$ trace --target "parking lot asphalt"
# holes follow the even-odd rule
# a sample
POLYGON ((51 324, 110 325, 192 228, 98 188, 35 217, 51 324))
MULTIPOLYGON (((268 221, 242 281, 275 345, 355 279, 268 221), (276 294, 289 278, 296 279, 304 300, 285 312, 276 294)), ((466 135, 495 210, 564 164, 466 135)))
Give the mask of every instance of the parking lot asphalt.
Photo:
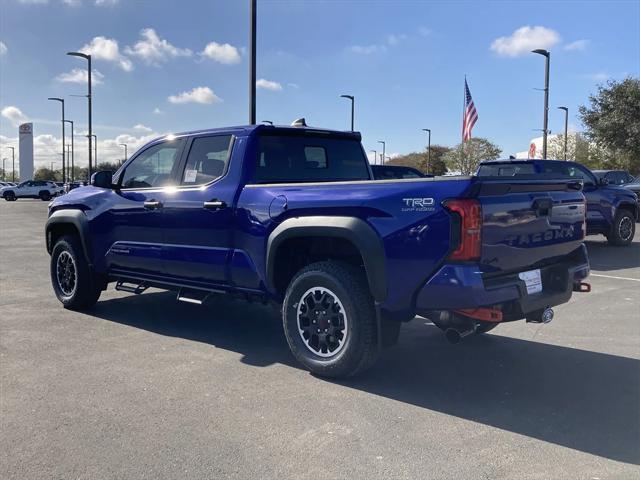
POLYGON ((419 317, 403 327, 398 345, 384 351, 376 367, 353 380, 336 382, 316 378, 296 365, 284 338, 277 309, 220 298, 205 307, 178 303, 174 294, 157 290, 137 296, 116 292, 111 286, 91 312, 66 312, 52 294, 43 231, 47 204, 36 199, 13 202, 0 202, 0 477, 4 479, 200 478, 501 479, 628 479, 640 477, 640 234, 628 248, 608 247, 603 238, 590 236, 587 243, 592 264, 591 294, 575 294, 569 303, 556 308, 556 319, 546 326, 516 322, 500 326, 490 334, 449 346, 438 329, 419 317))

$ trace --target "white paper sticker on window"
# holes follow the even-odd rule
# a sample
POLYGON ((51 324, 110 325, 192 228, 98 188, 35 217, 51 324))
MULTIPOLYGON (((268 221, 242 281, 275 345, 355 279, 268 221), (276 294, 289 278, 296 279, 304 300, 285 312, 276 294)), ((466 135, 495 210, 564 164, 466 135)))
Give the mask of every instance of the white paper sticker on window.
POLYGON ((184 183, 195 183, 198 171, 196 170, 191 170, 187 169, 186 171, 185 169, 184 179, 184 183))

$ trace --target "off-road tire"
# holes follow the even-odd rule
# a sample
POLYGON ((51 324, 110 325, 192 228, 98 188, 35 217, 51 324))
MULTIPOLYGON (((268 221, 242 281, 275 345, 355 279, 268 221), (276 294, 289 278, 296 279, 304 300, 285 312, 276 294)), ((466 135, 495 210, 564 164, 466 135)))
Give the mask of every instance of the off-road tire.
POLYGON ((619 209, 615 216, 611 232, 607 237, 609 244, 615 246, 628 246, 633 240, 635 232, 635 219, 632 213, 628 210, 624 209, 619 209))
POLYGON ((94 273, 87 262, 77 236, 66 235, 58 239, 52 250, 50 265, 51 280, 55 295, 65 308, 75 310, 83 310, 91 308, 98 300, 104 285, 99 276, 94 273), (71 261, 75 277, 75 287, 71 288, 68 284, 59 279, 59 271, 66 269, 62 264, 67 264, 71 261), (64 255, 64 262, 58 260, 64 255))
MULTIPOLYGON (((375 363, 379 353, 377 325, 374 303, 364 272, 346 263, 330 261, 322 261, 304 267, 292 279, 287 289, 283 305, 283 325, 288 344, 294 357, 307 369, 320 376, 336 378, 350 377, 367 369, 375 363), (308 308, 309 294, 315 288, 322 289, 333 301, 331 309, 339 302, 344 309, 344 317, 340 317, 347 326, 342 341, 342 346, 334 349, 338 353, 322 352, 315 353, 312 346, 313 340, 305 340, 299 329, 305 313, 300 314, 298 310, 308 308)), ((319 290, 311 294, 321 296, 319 290)), ((318 327, 322 320, 318 317, 318 327)))

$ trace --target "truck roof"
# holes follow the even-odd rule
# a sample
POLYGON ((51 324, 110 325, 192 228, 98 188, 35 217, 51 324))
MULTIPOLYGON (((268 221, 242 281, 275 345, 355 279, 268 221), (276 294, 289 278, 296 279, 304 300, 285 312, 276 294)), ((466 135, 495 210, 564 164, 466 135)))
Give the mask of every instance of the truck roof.
POLYGON ((253 132, 262 130, 266 131, 299 134, 302 132, 308 134, 318 134, 331 135, 354 139, 360 141, 361 137, 360 132, 344 131, 311 127, 304 127, 284 125, 275 125, 258 124, 254 125, 247 125, 223 127, 205 129, 182 132, 173 134, 177 137, 180 136, 186 136, 206 134, 218 134, 222 133, 237 134, 241 133, 247 135, 253 132))

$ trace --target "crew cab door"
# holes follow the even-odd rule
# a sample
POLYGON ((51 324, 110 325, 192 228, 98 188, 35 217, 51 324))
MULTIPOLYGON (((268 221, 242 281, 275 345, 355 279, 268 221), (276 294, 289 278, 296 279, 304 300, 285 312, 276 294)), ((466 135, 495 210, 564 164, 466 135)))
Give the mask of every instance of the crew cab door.
POLYGON ((121 188, 114 197, 114 202, 107 213, 110 224, 111 243, 106 255, 106 263, 111 272, 137 276, 162 275, 164 271, 161 252, 164 239, 163 209, 167 200, 175 186, 180 159, 184 144, 182 138, 157 143, 140 152, 126 165, 126 169, 119 176, 118 182, 121 188))
POLYGON ((227 267, 232 248, 234 217, 234 199, 238 186, 238 181, 227 174, 234 136, 227 134, 194 137, 190 139, 185 149, 188 153, 180 168, 179 181, 175 194, 167 198, 163 211, 165 218, 165 242, 162 253, 167 274, 180 283, 189 282, 203 286, 222 285, 229 283, 227 267))

